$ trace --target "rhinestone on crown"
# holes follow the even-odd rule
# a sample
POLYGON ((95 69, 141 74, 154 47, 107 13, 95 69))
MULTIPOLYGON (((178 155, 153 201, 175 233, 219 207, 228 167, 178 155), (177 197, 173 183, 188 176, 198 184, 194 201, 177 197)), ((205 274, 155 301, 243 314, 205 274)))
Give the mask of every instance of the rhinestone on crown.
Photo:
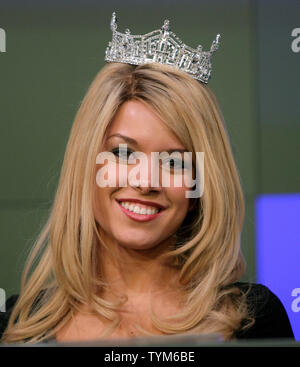
POLYGON ((194 49, 184 44, 170 29, 170 24, 169 20, 165 20, 163 26, 159 29, 143 35, 132 35, 129 29, 125 29, 125 33, 121 33, 117 31, 117 20, 116 13, 113 12, 110 24, 112 32, 112 41, 109 43, 105 53, 105 61, 110 62, 118 62, 136 65, 155 62, 172 66, 186 72, 195 79, 207 84, 211 76, 212 65, 211 60, 212 54, 218 49, 220 42, 220 35, 218 34, 213 42, 209 51, 203 51, 201 45, 194 49))

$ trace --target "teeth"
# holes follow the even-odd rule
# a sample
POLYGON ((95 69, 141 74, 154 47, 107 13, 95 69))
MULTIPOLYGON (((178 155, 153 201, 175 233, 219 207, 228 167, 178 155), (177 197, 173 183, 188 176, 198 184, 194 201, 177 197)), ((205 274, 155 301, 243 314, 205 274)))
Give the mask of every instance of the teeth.
POLYGON ((153 207, 153 208, 148 207, 148 208, 138 206, 140 205, 129 203, 131 202, 120 202, 120 204, 128 210, 138 214, 145 214, 149 215, 153 214, 158 213, 159 210, 158 209, 153 207))

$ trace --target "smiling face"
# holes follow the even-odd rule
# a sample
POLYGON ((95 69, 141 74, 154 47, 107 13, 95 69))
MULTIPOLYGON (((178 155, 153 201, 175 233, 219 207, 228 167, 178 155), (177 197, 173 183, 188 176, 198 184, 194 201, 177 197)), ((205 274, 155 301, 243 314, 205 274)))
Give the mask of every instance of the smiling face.
MULTIPOLYGON (((99 225, 101 233, 105 240, 126 248, 140 250, 151 249, 162 243, 169 244, 173 235, 181 225, 189 209, 189 199, 185 197, 186 188, 183 178, 181 187, 175 187, 174 183, 175 177, 179 173, 174 169, 170 169, 170 187, 164 187, 161 180, 162 172, 167 169, 161 164, 159 170, 159 183, 158 187, 151 186, 151 152, 176 151, 186 150, 179 139, 147 105, 137 100, 131 100, 122 104, 114 119, 107 130, 101 149, 102 152, 114 152, 116 160, 116 169, 121 164, 129 176, 130 172, 138 163, 125 165, 122 161, 122 154, 118 149, 120 144, 127 144, 127 151, 129 156, 132 152, 143 152, 147 157, 147 167, 143 167, 148 173, 146 183, 144 177, 140 185, 133 185, 127 181, 126 187, 119 184, 125 179, 119 175, 119 171, 115 170, 116 180, 116 187, 99 187, 95 181, 93 204, 95 218, 99 225)), ((102 169, 107 162, 103 164, 97 164, 96 170, 102 169)))

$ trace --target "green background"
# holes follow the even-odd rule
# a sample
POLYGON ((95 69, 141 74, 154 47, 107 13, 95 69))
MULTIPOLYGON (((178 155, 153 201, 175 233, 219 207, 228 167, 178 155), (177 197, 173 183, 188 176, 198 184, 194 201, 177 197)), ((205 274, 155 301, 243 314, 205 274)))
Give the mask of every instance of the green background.
POLYGON ((293 53, 290 48, 292 28, 300 27, 300 21, 295 14, 296 1, 207 0, 203 1, 62 1, 5 1, 0 3, 0 27, 6 30, 6 53, 0 53, 0 154, 1 165, 0 220, 0 287, 6 290, 7 296, 19 292, 20 278, 26 257, 46 219, 56 189, 65 148, 75 114, 89 85, 98 71, 104 64, 104 54, 107 43, 111 40, 110 21, 112 12, 117 11, 119 30, 124 31, 128 26, 133 34, 142 34, 161 27, 165 18, 169 19, 172 30, 186 43, 193 47, 201 43, 205 50, 209 48, 217 33, 221 34, 221 47, 213 56, 213 74, 210 84, 220 102, 225 118, 237 164, 240 172, 246 203, 246 216, 242 238, 242 248, 248 264, 244 280, 255 282, 255 198, 263 193, 299 192, 299 94, 300 54, 293 53))

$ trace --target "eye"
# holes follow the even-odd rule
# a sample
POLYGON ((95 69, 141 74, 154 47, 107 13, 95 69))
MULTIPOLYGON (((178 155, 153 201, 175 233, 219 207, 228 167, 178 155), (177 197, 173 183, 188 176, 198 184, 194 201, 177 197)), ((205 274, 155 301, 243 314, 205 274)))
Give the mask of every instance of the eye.
POLYGON ((131 151, 127 149, 128 150, 118 148, 112 149, 111 153, 112 152, 115 155, 120 158, 128 157, 129 156, 131 151))
POLYGON ((176 159, 172 158, 171 159, 167 158, 169 159, 165 159, 162 163, 165 168, 169 169, 180 170, 184 169, 184 161, 180 159, 176 159))
POLYGON ((123 163, 128 163, 128 159, 131 154, 134 153, 132 150, 128 149, 123 149, 118 147, 111 150, 111 151, 114 155, 118 157, 119 161, 123 163))

